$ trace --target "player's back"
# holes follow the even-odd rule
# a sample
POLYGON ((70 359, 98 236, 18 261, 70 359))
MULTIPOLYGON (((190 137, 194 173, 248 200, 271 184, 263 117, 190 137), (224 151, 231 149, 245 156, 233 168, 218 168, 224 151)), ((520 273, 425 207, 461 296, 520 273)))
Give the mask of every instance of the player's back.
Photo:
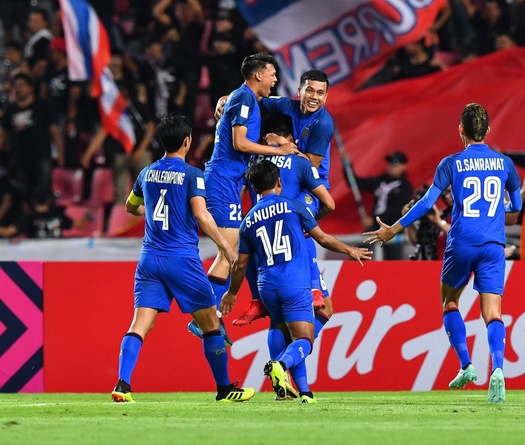
POLYGON ((240 233, 240 253, 255 253, 258 269, 258 286, 266 289, 297 288, 310 288, 310 281, 309 257, 304 237, 303 226, 306 230, 310 230, 317 225, 311 215, 305 215, 306 209, 299 208, 300 204, 275 194, 263 196, 258 202, 248 213, 241 226, 240 233))
POLYGON ((247 168, 249 154, 235 150, 233 146, 233 141, 232 128, 236 125, 246 126, 247 130, 247 140, 254 142, 259 142, 261 125, 260 109, 254 93, 245 84, 232 92, 224 106, 224 111, 217 124, 215 135, 214 148, 210 161, 206 165, 206 171, 237 179, 241 178, 247 168))
POLYGON ((182 256, 198 256, 198 225, 191 208, 190 199, 195 196, 201 196, 206 197, 203 176, 200 170, 188 164, 179 158, 170 158, 164 157, 142 170, 134 186, 134 193, 144 198, 146 224, 143 245, 143 251, 165 255, 182 256))
MULTIPOLYGON (((279 168, 282 187, 281 197, 291 198, 296 198, 302 190, 310 191, 323 184, 318 172, 309 160, 297 155, 255 155, 250 159, 250 164, 258 162, 262 160, 267 160, 273 163, 279 168)), ((249 187, 252 205, 257 201, 255 192, 249 187)))
POLYGON ((519 185, 519 180, 513 163, 508 157, 492 150, 485 143, 472 144, 465 150, 445 158, 438 168, 434 182, 440 189, 445 190, 448 182, 452 184, 452 196, 454 203, 452 214, 452 226, 447 235, 447 246, 474 245, 482 245, 489 242, 505 244, 505 233, 504 229, 505 219, 504 196, 505 188, 516 189, 519 185))

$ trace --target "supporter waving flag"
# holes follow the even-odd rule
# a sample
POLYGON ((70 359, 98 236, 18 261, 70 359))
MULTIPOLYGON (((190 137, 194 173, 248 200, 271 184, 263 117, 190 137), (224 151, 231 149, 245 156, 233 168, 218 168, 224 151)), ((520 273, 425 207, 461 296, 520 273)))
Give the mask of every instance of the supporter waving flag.
MULTIPOLYGON (((347 91, 355 89, 374 73, 394 50, 422 38, 433 23, 438 13, 446 4, 446 0, 424 0, 412 1, 390 0, 284 0, 277 2, 273 0, 236 0, 237 7, 262 42, 274 55, 279 62, 280 72, 280 95, 295 96, 301 73, 313 69, 322 70, 329 75, 332 100, 339 97, 333 90, 339 84, 347 91)), ((349 95, 343 92, 341 100, 349 95)))
POLYGON ((126 102, 116 85, 108 66, 111 57, 109 39, 106 31, 91 5, 85 0, 59 0, 63 27, 65 36, 68 61, 68 69, 70 80, 75 81, 92 80, 92 96, 98 98, 101 119, 104 130, 122 144, 126 152, 130 153, 135 145, 135 137, 132 125, 128 115, 126 102))

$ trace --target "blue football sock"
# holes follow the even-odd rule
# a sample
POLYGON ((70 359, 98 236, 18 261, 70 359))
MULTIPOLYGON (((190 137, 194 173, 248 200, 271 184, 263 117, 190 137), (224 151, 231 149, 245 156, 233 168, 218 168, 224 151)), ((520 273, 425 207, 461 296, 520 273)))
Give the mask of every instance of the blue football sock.
POLYGON ((143 342, 142 338, 137 334, 132 332, 124 335, 121 345, 119 359, 119 372, 118 377, 131 385, 131 376, 137 361, 140 350, 143 342))
POLYGON ((209 364, 215 380, 216 384, 226 386, 230 384, 230 381, 228 375, 228 356, 226 350, 226 346, 222 335, 218 329, 207 333, 203 334, 203 348, 205 356, 209 364))
POLYGON ((286 368, 289 369, 296 365, 305 360, 312 350, 312 344, 309 339, 303 338, 299 338, 288 345, 283 355, 278 359, 285 364, 286 368))
POLYGON ((503 369, 505 345, 506 330, 503 322, 499 319, 492 319, 487 325, 487 333, 489 348, 491 354, 492 362, 492 372, 497 368, 503 369))
POLYGON ((460 361, 461 367, 464 368, 471 362, 470 356, 467 345, 465 324, 461 315, 458 309, 452 309, 444 312, 443 317, 444 327, 451 345, 455 351, 460 361))
POLYGON ((310 392, 307 379, 307 370, 305 361, 303 361, 294 366, 289 369, 291 375, 300 393, 310 392))
POLYGON ((322 314, 318 312, 315 312, 314 331, 314 335, 316 339, 324 326, 329 320, 329 318, 322 314))
POLYGON ((218 277, 207 275, 215 295, 217 309, 219 309, 221 300, 229 285, 229 276, 225 279, 218 277))
POLYGON ((275 327, 272 325, 268 331, 267 341, 270 357, 273 360, 278 360, 279 358, 285 350, 287 345, 284 336, 279 328, 275 327))

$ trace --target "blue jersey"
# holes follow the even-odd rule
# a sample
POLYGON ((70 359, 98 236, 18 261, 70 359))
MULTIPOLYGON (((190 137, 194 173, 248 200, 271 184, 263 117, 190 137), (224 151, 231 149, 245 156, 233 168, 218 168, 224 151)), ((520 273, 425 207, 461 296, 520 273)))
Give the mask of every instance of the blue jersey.
POLYGON ((318 225, 315 219, 301 203, 274 194, 270 194, 263 197, 248 213, 241 224, 239 236, 239 253, 254 255, 258 269, 258 286, 260 291, 290 288, 310 288, 310 258, 303 231, 310 231, 318 225))
POLYGON ((206 172, 218 174, 224 179, 237 181, 242 185, 242 178, 247 169, 249 154, 235 150, 233 146, 232 133, 232 128, 237 125, 243 126, 247 128, 247 140, 258 143, 260 138, 261 124, 261 117, 259 105, 253 91, 244 84, 241 87, 231 93, 224 107, 224 111, 217 124, 215 135, 214 149, 210 161, 206 163, 206 172))
MULTIPOLYGON (((284 156, 270 155, 253 155, 251 159, 250 163, 254 163, 264 159, 273 163, 279 167, 282 186, 281 196, 292 199, 297 198, 302 190, 311 191, 323 184, 317 169, 313 166, 309 160, 297 155, 288 155, 284 156)), ((249 188, 252 205, 257 202, 257 197, 251 186, 249 188)))
POLYGON ((190 199, 196 196, 206 197, 206 191, 202 171, 188 164, 179 158, 170 158, 164 157, 141 171, 133 187, 133 193, 138 197, 144 199, 146 225, 143 243, 143 252, 160 254, 170 256, 194 257, 199 255, 198 244, 198 225, 191 208, 190 199))
POLYGON ((328 179, 330 167, 330 147, 333 131, 333 121, 331 116, 323 106, 313 114, 305 114, 300 111, 300 101, 296 100, 292 100, 284 97, 270 97, 261 99, 261 103, 269 112, 276 113, 283 113, 291 116, 293 124, 294 138, 299 150, 304 153, 311 153, 318 156, 324 157, 319 167, 319 174, 325 185, 328 190, 330 189, 329 179, 328 179))
POLYGON ((478 143, 471 145, 465 150, 447 157, 443 159, 437 168, 433 182, 438 189, 443 191, 452 183, 452 196, 454 203, 452 213, 452 221, 451 228, 447 235, 447 247, 454 246, 475 246, 493 242, 505 245, 506 240, 504 229, 505 220, 504 193, 505 189, 510 193, 520 188, 520 180, 515 167, 510 158, 489 148, 486 144, 478 143))

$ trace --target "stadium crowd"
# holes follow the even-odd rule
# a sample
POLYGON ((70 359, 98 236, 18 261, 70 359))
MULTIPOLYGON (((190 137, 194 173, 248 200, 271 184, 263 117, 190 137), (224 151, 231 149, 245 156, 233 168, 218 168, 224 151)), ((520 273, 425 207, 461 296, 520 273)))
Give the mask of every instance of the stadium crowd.
MULTIPOLYGON (((3 0, 0 5, 3 34, 0 40, 3 61, 0 70, 0 237, 9 238, 19 236, 40 237, 61 236, 61 230, 83 225, 93 216, 87 211, 76 219, 64 215, 68 201, 54 195, 54 174, 60 170, 80 171, 82 182, 79 202, 102 207, 105 215, 105 230, 114 202, 122 206, 133 181, 143 167, 164 154, 154 136, 155 123, 167 113, 179 112, 191 118, 194 130, 193 150, 188 162, 200 168, 210 158, 213 147, 214 127, 213 108, 218 99, 243 83, 239 67, 245 56, 267 50, 237 11, 233 0, 89 0, 108 31, 112 53, 110 68, 117 85, 126 98, 136 137, 133 153, 127 155, 121 145, 102 130, 96 101, 91 98, 89 83, 69 82, 66 49, 60 17, 58 0, 3 0), (110 199, 102 202, 93 199, 96 173, 102 170, 109 172, 113 182, 114 193, 110 199), (38 205, 49 203, 45 216, 35 217, 38 205), (38 221, 40 229, 36 230, 34 221, 38 221)), ((397 51, 377 74, 361 88, 427 74, 514 45, 525 45, 525 0, 449 0, 428 33, 420 40, 397 51)))

